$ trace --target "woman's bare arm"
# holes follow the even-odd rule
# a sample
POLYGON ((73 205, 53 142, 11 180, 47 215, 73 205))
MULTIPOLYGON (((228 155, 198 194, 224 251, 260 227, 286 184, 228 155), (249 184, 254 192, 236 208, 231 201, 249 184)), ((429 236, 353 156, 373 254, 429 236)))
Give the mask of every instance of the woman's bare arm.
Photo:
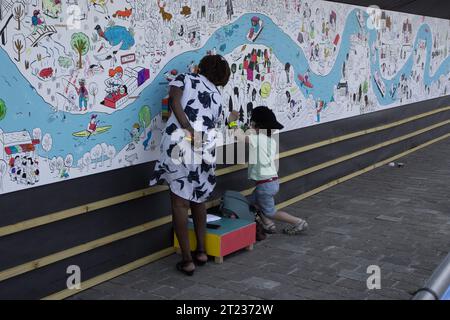
POLYGON ((171 100, 171 109, 182 128, 188 130, 193 136, 194 134, 194 130, 191 125, 185 113, 181 104, 181 99, 183 94, 183 90, 177 87, 171 86, 169 92, 169 96, 171 100))

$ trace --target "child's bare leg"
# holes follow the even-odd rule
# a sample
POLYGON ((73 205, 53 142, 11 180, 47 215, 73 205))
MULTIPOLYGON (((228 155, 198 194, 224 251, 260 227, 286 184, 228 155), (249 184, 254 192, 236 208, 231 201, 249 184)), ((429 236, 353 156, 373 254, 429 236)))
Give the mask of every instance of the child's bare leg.
POLYGON ((275 220, 291 224, 295 225, 300 223, 303 220, 299 218, 291 215, 286 212, 282 211, 277 211, 273 217, 275 220))

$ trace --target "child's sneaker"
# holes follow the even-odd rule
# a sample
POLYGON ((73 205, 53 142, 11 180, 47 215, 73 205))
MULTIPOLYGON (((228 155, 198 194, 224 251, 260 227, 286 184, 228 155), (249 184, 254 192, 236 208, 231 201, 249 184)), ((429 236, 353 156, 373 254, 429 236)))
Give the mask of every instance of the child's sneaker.
POLYGON ((302 233, 307 230, 308 226, 308 224, 305 220, 301 220, 298 224, 292 225, 290 225, 283 229, 283 233, 290 235, 297 235, 302 233))

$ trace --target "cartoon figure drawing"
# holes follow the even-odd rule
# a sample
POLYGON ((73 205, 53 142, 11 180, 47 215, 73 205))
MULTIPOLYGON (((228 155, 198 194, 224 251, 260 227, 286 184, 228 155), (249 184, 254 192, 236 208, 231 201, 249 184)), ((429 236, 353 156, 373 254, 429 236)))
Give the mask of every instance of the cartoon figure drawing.
POLYGON ((145 151, 149 150, 149 149, 151 146, 151 142, 153 134, 153 131, 151 130, 149 130, 147 134, 147 136, 143 143, 144 149, 145 151))
POLYGON ((95 132, 96 132, 99 121, 97 118, 98 116, 94 114, 95 115, 91 115, 91 119, 87 127, 87 131, 89 132, 88 138, 95 132))
POLYGON ((93 135, 98 135, 106 132, 110 130, 112 127, 111 125, 101 126, 99 126, 100 120, 97 119, 99 115, 93 114, 91 117, 86 129, 82 131, 76 132, 72 134, 74 137, 83 138, 88 138, 88 139, 93 135))
POLYGON ((109 78, 105 82, 106 88, 106 92, 110 94, 111 95, 115 94, 119 94, 124 84, 122 77, 123 77, 123 68, 119 66, 114 69, 110 69, 109 72, 109 78))
POLYGON ((163 21, 163 22, 168 23, 172 20, 173 16, 173 15, 165 11, 165 8, 166 4, 161 5, 160 0, 157 0, 158 8, 159 6, 160 11, 159 11, 162 17, 163 21))
POLYGON ((127 19, 131 17, 132 13, 132 8, 129 9, 125 8, 125 10, 119 10, 114 13, 113 16, 114 18, 118 17, 117 18, 127 19))
POLYGON ((90 1, 90 5, 92 5, 97 12, 105 14, 106 12, 107 14, 107 8, 106 6, 107 0, 88 0, 90 1))
POLYGON ((120 50, 128 50, 135 45, 135 40, 132 32, 128 29, 122 26, 114 25, 109 27, 104 31, 100 25, 96 25, 95 30, 98 36, 102 38, 108 42, 110 46, 115 47, 119 45, 120 50))
POLYGON ((305 86, 308 88, 312 88, 314 87, 310 81, 309 82, 310 75, 309 77, 310 72, 309 68, 306 73, 303 75, 299 74, 298 77, 298 78, 300 81, 302 87, 305 86))
POLYGON ((86 85, 85 81, 84 79, 80 79, 79 82, 79 86, 80 87, 76 88, 78 96, 79 96, 79 110, 82 111, 83 111, 83 105, 84 107, 84 111, 87 111, 88 99, 89 96, 88 91, 85 85, 86 85))
POLYGON ((35 10, 34 9, 32 18, 31 20, 33 28, 34 26, 34 31, 35 31, 39 28, 43 28, 44 26, 44 20, 41 19, 40 10, 35 10))
POLYGON ((256 41, 260 34, 263 29, 263 22, 259 17, 255 16, 251 18, 251 27, 249 31, 247 36, 248 40, 253 41, 253 42, 256 41))
POLYGON ((229 20, 231 20, 234 13, 233 7, 233 3, 232 1, 234 0, 227 0, 226 2, 226 6, 227 16, 229 20))
POLYGON ((187 18, 190 17, 192 12, 191 13, 191 8, 188 6, 183 6, 181 12, 179 13, 187 18))
POLYGON ((21 156, 18 155, 10 158, 9 163, 9 173, 11 181, 13 181, 22 184, 31 185, 35 185, 39 180, 40 171, 39 170, 38 161, 34 159, 30 156, 23 155, 21 156))
POLYGON ((107 41, 108 41, 102 28, 100 25, 96 25, 95 27, 96 33, 97 31, 98 36, 106 40, 107 41))
POLYGON ((55 19, 58 18, 62 10, 62 1, 60 0, 42 0, 42 7, 45 15, 55 19))
POLYGON ((135 123, 131 131, 127 129, 126 129, 130 135, 131 141, 128 146, 126 150, 129 151, 134 150, 139 142, 140 140, 140 133, 141 127, 139 123, 135 123))

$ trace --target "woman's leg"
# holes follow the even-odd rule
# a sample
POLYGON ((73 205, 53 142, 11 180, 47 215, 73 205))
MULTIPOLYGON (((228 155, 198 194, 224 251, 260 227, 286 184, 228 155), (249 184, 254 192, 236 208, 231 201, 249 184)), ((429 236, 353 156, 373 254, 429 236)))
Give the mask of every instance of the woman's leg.
MULTIPOLYGON (((197 242, 197 246, 196 250, 199 252, 206 252, 205 248, 206 226, 206 218, 207 214, 206 210, 206 206, 204 203, 200 203, 190 202, 190 206, 193 218, 196 236, 197 242)), ((207 261, 208 257, 205 253, 197 253, 196 258, 201 261, 207 261)))
MULTIPOLYGON (((182 198, 178 196, 172 192, 170 192, 171 197, 172 213, 174 229, 180 246, 183 261, 192 261, 190 250, 189 238, 188 223, 188 219, 189 201, 182 198)), ((195 265, 192 263, 187 263, 183 268, 185 271, 190 271, 195 269, 195 265)))

